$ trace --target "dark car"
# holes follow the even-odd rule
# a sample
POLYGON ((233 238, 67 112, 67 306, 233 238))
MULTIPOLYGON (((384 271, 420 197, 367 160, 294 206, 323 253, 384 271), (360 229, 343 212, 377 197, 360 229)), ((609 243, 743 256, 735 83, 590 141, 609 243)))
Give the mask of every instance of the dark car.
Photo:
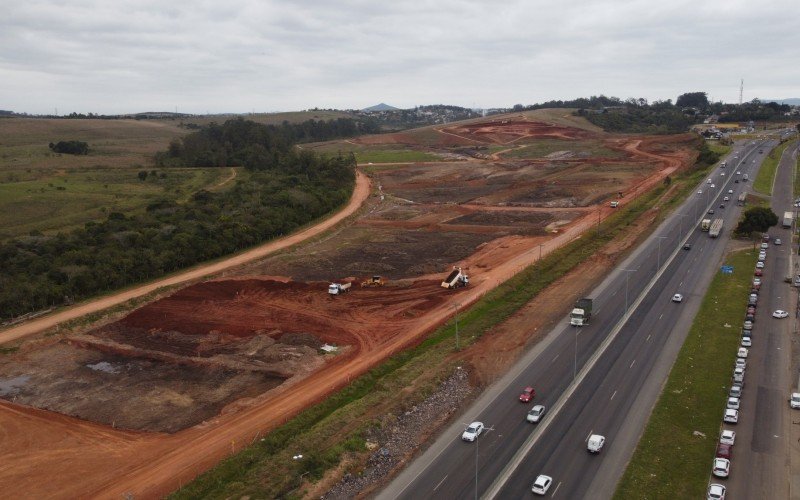
POLYGON ((746 314, 745 319, 747 321, 749 321, 754 322, 755 320, 754 314, 746 314))
POLYGON ((747 314, 755 314, 756 310, 754 306, 749 306, 747 309, 747 314))
POLYGON ((690 250, 691 248, 691 244, 687 243, 683 246, 684 251, 685 250, 690 250))
POLYGON ((716 454, 716 458, 724 458, 730 460, 732 455, 732 451, 733 447, 727 444, 719 443, 717 447, 716 454))
POLYGON ((707 213, 709 214, 713 214, 715 213, 713 209, 709 209, 707 213))
POLYGON ((720 204, 719 207, 720 209, 724 209, 725 208, 725 204, 720 204))
POLYGON ((736 183, 739 183, 739 180, 737 179, 736 178, 734 182, 736 183))

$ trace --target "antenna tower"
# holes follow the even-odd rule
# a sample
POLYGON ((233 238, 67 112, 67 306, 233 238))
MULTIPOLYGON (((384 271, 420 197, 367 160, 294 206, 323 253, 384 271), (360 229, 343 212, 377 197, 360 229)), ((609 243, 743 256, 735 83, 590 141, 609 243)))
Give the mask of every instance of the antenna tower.
POLYGON ((741 107, 743 100, 743 79, 741 79, 740 87, 739 100, 739 104, 741 107))

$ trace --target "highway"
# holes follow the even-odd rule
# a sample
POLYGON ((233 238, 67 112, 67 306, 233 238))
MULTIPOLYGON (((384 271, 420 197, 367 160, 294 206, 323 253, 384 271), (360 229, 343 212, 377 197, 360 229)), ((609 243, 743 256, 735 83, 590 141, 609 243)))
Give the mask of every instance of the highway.
MULTIPOLYGON (((796 259, 792 259, 793 246, 791 229, 783 229, 780 224, 769 231, 771 236, 754 325, 752 345, 748 354, 745 384, 740 404, 739 423, 725 427, 736 431, 737 435, 732 456, 730 476, 725 480, 714 478, 714 482, 726 484, 730 498, 790 498, 789 480, 790 474, 789 455, 792 418, 797 419, 787 402, 795 382, 791 374, 791 336, 796 318, 796 294, 791 285, 783 281, 785 277, 797 274, 796 259), (777 309, 788 310, 792 314, 788 319, 775 319, 770 315, 777 309), (774 238, 781 238, 783 245, 774 245, 774 238)), ((771 208, 781 219, 785 211, 795 212, 792 202, 793 148, 789 147, 778 167, 771 200, 771 208)))
MULTIPOLYGON (((718 168, 710 175, 715 188, 705 182, 661 226, 589 295, 595 299, 595 314, 590 325, 580 328, 569 327, 566 318, 488 390, 416 460, 409 465, 377 498, 517 498, 530 495, 530 486, 538 473, 554 477, 548 496, 560 498, 610 498, 629 458, 708 286, 720 263, 728 237, 741 209, 735 206, 736 197, 749 183, 734 183, 737 171, 752 176, 764 155, 758 153, 759 147, 772 147, 768 140, 737 147, 727 158, 728 168, 718 168), (726 221, 722 236, 714 240, 696 227, 711 206, 726 221), (466 424, 474 420, 482 421, 489 429, 473 444, 458 439, 466 424), (592 432, 606 435, 606 446, 601 454, 593 457, 586 452, 585 441, 592 432), (550 411, 538 426, 525 422, 525 413, 534 404, 545 404, 550 411), (524 386, 532 385, 538 391, 533 403, 521 404, 516 397, 524 386), (675 292, 685 295, 680 305, 669 300, 675 292), (723 210, 719 208, 723 195, 732 197, 723 210), (692 245, 690 250, 681 249, 685 240, 692 245)), ((564 304, 566 314, 572 304, 564 304)))

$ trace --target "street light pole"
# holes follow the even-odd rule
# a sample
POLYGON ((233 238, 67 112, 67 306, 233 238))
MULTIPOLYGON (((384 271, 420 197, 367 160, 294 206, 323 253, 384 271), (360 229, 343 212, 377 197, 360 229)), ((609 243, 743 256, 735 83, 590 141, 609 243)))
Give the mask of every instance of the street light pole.
POLYGON ((659 236, 661 237, 657 237, 658 242, 657 261, 657 266, 656 271, 657 273, 660 268, 660 251, 661 241, 667 237, 663 236, 659 236))
POLYGON ((459 339, 458 318, 458 309, 461 305, 461 303, 457 303, 452 305, 452 306, 455 310, 455 325, 456 347, 456 351, 460 350, 459 339))
POLYGON ((635 272, 638 270, 636 269, 622 269, 623 272, 626 272, 626 277, 625 298, 625 308, 624 310, 626 314, 628 310, 628 295, 629 279, 630 273, 635 272))

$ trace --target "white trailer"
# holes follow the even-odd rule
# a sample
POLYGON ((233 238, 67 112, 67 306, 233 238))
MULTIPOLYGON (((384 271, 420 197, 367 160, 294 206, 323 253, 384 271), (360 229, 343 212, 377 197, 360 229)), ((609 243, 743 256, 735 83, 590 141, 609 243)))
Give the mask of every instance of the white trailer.
POLYGON ((331 283, 328 288, 328 293, 331 295, 337 295, 348 292, 351 287, 352 283, 346 283, 341 284, 337 283, 331 283))

